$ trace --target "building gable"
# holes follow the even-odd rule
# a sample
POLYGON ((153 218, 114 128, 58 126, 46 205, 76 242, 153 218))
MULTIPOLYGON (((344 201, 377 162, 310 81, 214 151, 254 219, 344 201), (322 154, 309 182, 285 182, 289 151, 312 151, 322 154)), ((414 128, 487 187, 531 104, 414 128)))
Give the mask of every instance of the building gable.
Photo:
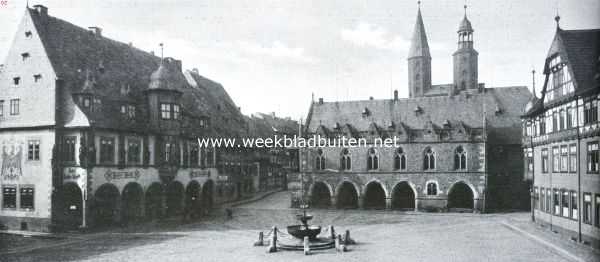
POLYGON ((17 29, 13 42, 8 52, 0 78, 0 100, 4 100, 5 108, 0 124, 0 128, 11 127, 23 127, 55 125, 55 115, 56 75, 43 44, 40 35, 28 10, 26 10, 17 29), (11 114, 10 105, 14 99, 18 99, 18 114, 11 114))

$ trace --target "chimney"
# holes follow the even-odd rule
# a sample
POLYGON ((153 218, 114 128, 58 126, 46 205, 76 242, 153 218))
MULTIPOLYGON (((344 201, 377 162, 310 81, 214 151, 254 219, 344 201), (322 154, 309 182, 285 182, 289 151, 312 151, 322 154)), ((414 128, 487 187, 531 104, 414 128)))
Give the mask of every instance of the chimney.
POLYGON ((374 99, 372 95, 371 97, 370 95, 369 100, 373 100, 374 99))
POLYGON ((133 47, 133 43, 132 42, 128 42, 128 45, 131 47, 133 47))
POLYGON ((321 106, 323 103, 323 98, 319 98, 318 101, 318 102, 321 106))
POLYGON ((174 64, 176 67, 178 71, 178 72, 182 72, 182 60, 172 59, 174 60, 174 64))
POLYGON ((46 6, 38 4, 39 5, 34 5, 33 7, 38 14, 39 15, 43 17, 47 17, 48 15, 48 8, 46 6))
POLYGON ((99 27, 91 26, 93 27, 88 27, 88 30, 98 38, 102 36, 102 29, 99 27))
POLYGON ((197 68, 193 68, 192 70, 195 74, 199 74, 199 70, 197 68))
POLYGON ((398 90, 394 90, 393 95, 394 93, 394 101, 398 101, 398 90))

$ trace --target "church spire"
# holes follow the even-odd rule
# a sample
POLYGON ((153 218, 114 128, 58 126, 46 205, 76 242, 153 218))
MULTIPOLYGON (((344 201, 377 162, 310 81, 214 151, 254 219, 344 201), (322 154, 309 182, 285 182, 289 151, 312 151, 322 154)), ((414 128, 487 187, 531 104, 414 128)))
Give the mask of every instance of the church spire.
POLYGON ((420 7, 421 1, 418 1, 418 9, 417 18, 414 30, 410 49, 408 58, 415 57, 430 57, 428 42, 423 21, 420 7))
POLYGON ((417 18, 412 39, 411 45, 408 56, 408 66, 409 88, 409 97, 420 97, 425 95, 431 87, 431 57, 424 25, 420 8, 420 1, 418 1, 418 9, 417 18))

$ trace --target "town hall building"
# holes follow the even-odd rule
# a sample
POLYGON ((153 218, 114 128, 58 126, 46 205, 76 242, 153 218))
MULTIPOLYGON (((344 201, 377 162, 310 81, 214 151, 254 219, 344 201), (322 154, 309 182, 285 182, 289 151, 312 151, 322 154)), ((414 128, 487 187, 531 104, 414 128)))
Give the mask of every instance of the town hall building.
POLYGON ((478 53, 475 48, 474 30, 467 16, 465 6, 465 14, 457 30, 457 48, 453 55, 454 83, 438 85, 432 84, 431 56, 422 16, 419 8, 408 58, 408 82, 409 98, 399 98, 396 90, 392 99, 374 99, 355 101, 338 101, 326 102, 321 98, 311 104, 303 133, 306 138, 317 135, 331 139, 342 137, 367 139, 367 147, 340 147, 303 148, 300 153, 301 173, 291 181, 296 190, 292 195, 292 204, 307 203, 314 207, 398 209, 407 210, 476 212, 529 207, 528 191, 530 186, 522 178, 523 164, 521 153, 521 115, 532 94, 524 86, 488 88, 478 81, 478 53), (401 143, 396 147, 377 147, 372 143, 378 138, 389 138, 396 137, 401 143))

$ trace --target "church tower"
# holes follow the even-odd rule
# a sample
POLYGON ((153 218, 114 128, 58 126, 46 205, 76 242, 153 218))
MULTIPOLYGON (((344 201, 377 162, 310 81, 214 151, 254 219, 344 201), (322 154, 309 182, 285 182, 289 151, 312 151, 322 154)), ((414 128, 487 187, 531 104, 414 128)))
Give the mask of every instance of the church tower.
POLYGON ((473 29, 470 22, 467 18, 466 10, 467 6, 465 4, 465 14, 457 32, 458 34, 458 50, 453 54, 454 72, 454 93, 457 93, 463 90, 476 89, 478 88, 478 53, 473 46, 473 29))
POLYGON ((431 88, 431 57, 426 34, 420 10, 420 0, 419 5, 416 22, 413 35, 408 57, 409 97, 421 97, 431 88))

